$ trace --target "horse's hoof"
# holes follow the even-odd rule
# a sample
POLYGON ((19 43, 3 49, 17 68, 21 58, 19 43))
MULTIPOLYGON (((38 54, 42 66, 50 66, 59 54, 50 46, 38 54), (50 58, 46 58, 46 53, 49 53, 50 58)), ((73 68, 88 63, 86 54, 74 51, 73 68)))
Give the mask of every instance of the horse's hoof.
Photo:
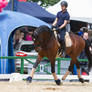
POLYGON ((56 80, 55 81, 57 85, 61 85, 61 83, 60 79, 56 80))
POLYGON ((27 77, 26 81, 28 82, 26 83, 31 83, 32 81, 32 77, 30 75, 29 77, 27 77))
POLYGON ((82 84, 83 83, 85 82, 83 78, 79 78, 79 80, 82 84))

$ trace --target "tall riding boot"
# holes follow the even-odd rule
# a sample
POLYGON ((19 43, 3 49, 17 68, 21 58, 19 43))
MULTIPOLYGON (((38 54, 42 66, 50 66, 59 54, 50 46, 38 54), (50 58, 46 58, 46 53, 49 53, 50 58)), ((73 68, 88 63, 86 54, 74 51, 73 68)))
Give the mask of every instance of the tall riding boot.
POLYGON ((64 57, 65 57, 65 41, 60 41, 59 44, 60 42, 60 47, 58 51, 58 55, 64 57))
POLYGON ((62 41, 60 44, 62 55, 62 57, 65 57, 65 47, 66 49, 65 45, 65 41, 62 41))
POLYGON ((65 52, 65 41, 63 41, 59 44, 61 45, 62 53, 65 52))

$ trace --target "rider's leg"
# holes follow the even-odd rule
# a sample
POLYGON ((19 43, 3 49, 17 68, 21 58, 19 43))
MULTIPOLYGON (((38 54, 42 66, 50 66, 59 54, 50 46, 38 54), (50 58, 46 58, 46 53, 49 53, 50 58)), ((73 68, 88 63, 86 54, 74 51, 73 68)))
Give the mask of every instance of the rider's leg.
POLYGON ((65 50, 65 40, 64 39, 60 41, 60 45, 63 53, 65 50))
POLYGON ((65 74, 62 78, 62 80, 65 80, 66 78, 70 73, 70 72, 74 72, 73 71, 74 64, 72 60, 71 59, 70 65, 67 72, 65 74))
POLYGON ((59 53, 62 51, 62 54, 65 54, 65 46, 66 48, 65 43, 65 32, 59 32, 58 36, 58 40, 60 44, 59 53))
POLYGON ((55 81, 58 86, 59 84, 60 86, 61 82, 58 78, 55 72, 55 60, 54 60, 52 61, 51 62, 51 71, 55 81))
POLYGON ((36 61, 33 66, 30 76, 28 76, 26 80, 30 83, 31 83, 33 77, 36 69, 41 60, 42 59, 38 56, 37 60, 36 61))
POLYGON ((80 65, 78 59, 76 63, 76 64, 78 76, 80 82, 83 83, 84 83, 84 79, 82 77, 81 79, 80 69, 80 65))

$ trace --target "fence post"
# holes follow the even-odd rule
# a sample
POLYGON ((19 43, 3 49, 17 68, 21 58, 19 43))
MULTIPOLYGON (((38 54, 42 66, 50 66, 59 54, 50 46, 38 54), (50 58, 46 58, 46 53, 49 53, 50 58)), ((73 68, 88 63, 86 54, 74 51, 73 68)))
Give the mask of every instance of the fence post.
POLYGON ((56 60, 58 61, 57 66, 57 74, 61 75, 60 74, 60 70, 61 64, 61 59, 59 58, 56 60))
POLYGON ((21 59, 21 69, 20 73, 23 74, 24 72, 24 59, 21 59))

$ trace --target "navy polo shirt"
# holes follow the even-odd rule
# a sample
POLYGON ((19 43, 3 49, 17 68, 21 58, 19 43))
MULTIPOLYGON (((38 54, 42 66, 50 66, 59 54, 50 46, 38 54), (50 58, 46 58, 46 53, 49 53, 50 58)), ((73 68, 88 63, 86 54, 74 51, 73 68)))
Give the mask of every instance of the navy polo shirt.
POLYGON ((58 19, 57 26, 59 27, 63 24, 65 20, 70 20, 70 16, 68 12, 67 11, 67 10, 64 12, 61 11, 57 13, 57 17, 58 19))

